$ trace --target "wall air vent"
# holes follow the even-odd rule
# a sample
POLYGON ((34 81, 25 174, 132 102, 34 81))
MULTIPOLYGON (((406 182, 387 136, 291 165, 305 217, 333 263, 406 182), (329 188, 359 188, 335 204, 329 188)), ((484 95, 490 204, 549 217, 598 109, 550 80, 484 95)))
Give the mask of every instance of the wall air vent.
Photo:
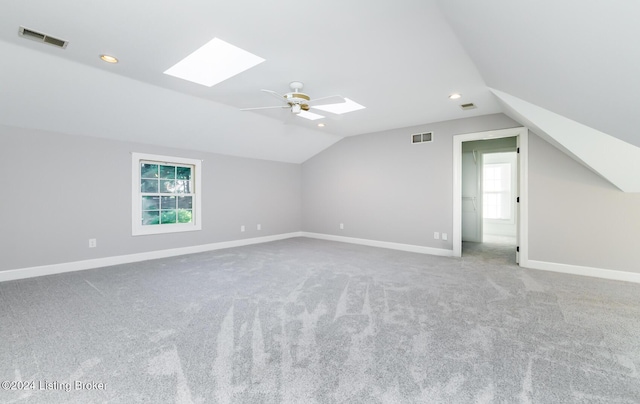
POLYGON ((62 40, 30 29, 20 26, 19 29, 19 34, 21 37, 48 44, 64 49, 68 46, 68 41, 62 40))
POLYGON ((411 142, 414 144, 420 143, 431 142, 433 139, 433 133, 431 132, 424 132, 426 133, 412 134, 411 137, 411 142))
POLYGON ((467 110, 474 109, 476 108, 475 104, 471 103, 466 103, 468 104, 461 104, 460 106, 463 110, 467 110))

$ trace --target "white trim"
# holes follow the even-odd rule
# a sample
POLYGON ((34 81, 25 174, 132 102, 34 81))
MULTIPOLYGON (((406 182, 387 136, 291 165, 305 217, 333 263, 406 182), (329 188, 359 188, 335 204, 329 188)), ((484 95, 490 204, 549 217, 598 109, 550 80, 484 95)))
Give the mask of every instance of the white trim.
MULTIPOLYGON (((357 244, 403 251, 449 257, 453 256, 453 251, 449 250, 373 240, 306 232, 292 232, 282 234, 214 243, 209 244, 148 252, 65 263, 0 271, 0 282, 64 273, 163 258, 256 244, 298 237, 304 237, 357 244)), ((529 260, 523 268, 541 270, 613 280, 640 283, 640 273, 622 271, 548 262, 533 260, 529 260)))
POLYGON ((410 252, 433 255, 449 257, 453 256, 453 251, 451 250, 428 247, 375 240, 355 238, 349 237, 307 232, 301 232, 301 236, 305 237, 356 244, 391 249, 410 252))
POLYGON ((461 227, 462 223, 461 216, 461 185, 461 179, 462 143, 468 141, 493 139, 516 136, 519 136, 520 160, 519 172, 520 186, 520 190, 519 194, 520 200, 520 237, 519 244, 520 248, 519 259, 520 266, 528 267, 528 130, 523 127, 457 135, 453 136, 453 230, 452 239, 453 247, 452 256, 457 257, 462 257, 461 227))
POLYGON ((636 283, 640 283, 640 273, 636 273, 616 270, 598 268, 548 262, 533 260, 529 260, 526 268, 556 272, 577 275, 600 278, 604 279, 620 281, 624 281, 636 283))
POLYGON ((131 152, 132 160, 132 236, 172 233, 190 231, 198 231, 202 229, 202 211, 201 196, 202 192, 201 187, 202 160, 187 158, 131 152), (154 162, 163 163, 170 165, 189 165, 194 167, 193 178, 193 189, 195 190, 192 203, 193 221, 192 223, 145 226, 141 225, 142 217, 140 183, 140 162, 145 160, 154 162))
POLYGON ((55 274, 110 266, 176 256, 216 250, 262 243, 302 236, 301 232, 293 232, 269 236, 229 241, 186 247, 118 256, 107 257, 95 259, 56 264, 0 271, 0 282, 55 274))

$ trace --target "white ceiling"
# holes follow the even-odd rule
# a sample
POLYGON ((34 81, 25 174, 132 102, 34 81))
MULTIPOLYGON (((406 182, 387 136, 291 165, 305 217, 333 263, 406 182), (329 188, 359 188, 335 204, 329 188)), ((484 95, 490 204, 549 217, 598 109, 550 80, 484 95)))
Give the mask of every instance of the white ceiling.
POLYGON ((484 0, 480 3, 462 0, 404 0, 400 2, 284 0, 272 1, 138 0, 134 1, 6 0, 0 15, 0 49, 3 53, 0 78, 0 124, 49 130, 296 163, 302 162, 344 137, 458 118, 502 112, 488 85, 639 146, 640 116, 629 111, 638 82, 634 74, 639 71, 636 17, 640 15, 638 2, 484 0), (209 89, 162 73, 215 36, 266 59, 263 63, 209 89), (327 114, 324 128, 281 109, 241 113, 240 108, 278 104, 276 100, 258 90, 267 88, 284 94, 293 79, 305 82, 304 91, 315 98, 337 94, 348 97, 368 108, 339 116, 327 114), (64 50, 18 37, 19 25, 70 41, 64 50), (108 65, 97 57, 104 52, 119 57, 118 65, 108 65), (474 102, 479 108, 463 112, 458 104, 474 102), (453 102, 446 97, 453 92, 463 93, 463 98, 453 102))
POLYGON ((640 115, 635 109, 640 91, 640 47, 638 43, 640 36, 640 0, 527 0, 523 1, 493 0, 472 1, 464 0, 443 0, 439 2, 444 14, 478 68, 487 85, 634 145, 640 147, 640 115))

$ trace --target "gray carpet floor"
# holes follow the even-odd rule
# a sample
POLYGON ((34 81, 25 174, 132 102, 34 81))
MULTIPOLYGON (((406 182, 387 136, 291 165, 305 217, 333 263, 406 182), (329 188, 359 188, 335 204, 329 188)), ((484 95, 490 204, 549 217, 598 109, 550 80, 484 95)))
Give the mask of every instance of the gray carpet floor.
POLYGON ((464 243, 463 258, 446 258, 304 238, 293 239, 126 265, 0 283, 0 380, 20 382, 21 390, 5 390, 19 384, 3 385, 0 396, 1 403, 588 403, 640 403, 640 285, 524 269, 515 266, 512 246, 464 243))

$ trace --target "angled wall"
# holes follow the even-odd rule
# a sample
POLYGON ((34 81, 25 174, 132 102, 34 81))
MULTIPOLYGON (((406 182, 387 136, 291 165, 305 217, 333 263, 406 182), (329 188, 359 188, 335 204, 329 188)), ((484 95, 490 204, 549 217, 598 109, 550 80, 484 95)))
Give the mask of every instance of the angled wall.
POLYGON ((506 114, 530 128, 546 140, 551 143, 607 180, 624 192, 640 192, 640 176, 629 174, 640 172, 640 147, 636 146, 552 112, 500 91, 491 89, 500 101, 506 114))
MULTIPOLYGON (((505 116, 497 115, 449 121, 346 138, 302 164, 302 231, 339 237, 370 240, 445 250, 452 250, 451 240, 433 239, 433 232, 452 234, 452 135, 521 126, 505 116), (433 144, 410 145, 409 133, 434 131, 433 144), (344 230, 338 227, 344 222, 344 230)), ((529 133, 529 261, 535 263, 537 268, 619 279, 640 281, 637 248, 640 242, 640 194, 624 193, 535 134, 529 133)))
POLYGON ((542 262, 640 273, 638 246, 640 245, 640 193, 624 193, 538 136, 529 136, 529 260, 542 262))

